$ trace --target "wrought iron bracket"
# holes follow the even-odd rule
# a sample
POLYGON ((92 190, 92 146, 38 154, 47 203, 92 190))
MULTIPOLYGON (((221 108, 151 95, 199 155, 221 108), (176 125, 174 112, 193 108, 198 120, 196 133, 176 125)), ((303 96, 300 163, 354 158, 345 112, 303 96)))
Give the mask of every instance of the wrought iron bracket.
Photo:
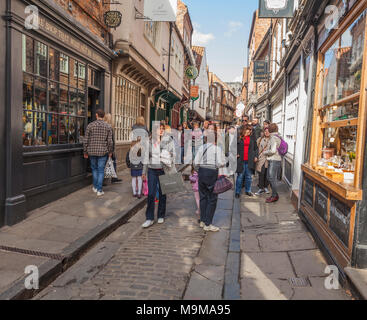
POLYGON ((151 22, 151 18, 144 16, 135 6, 135 19, 138 20, 150 20, 151 22))

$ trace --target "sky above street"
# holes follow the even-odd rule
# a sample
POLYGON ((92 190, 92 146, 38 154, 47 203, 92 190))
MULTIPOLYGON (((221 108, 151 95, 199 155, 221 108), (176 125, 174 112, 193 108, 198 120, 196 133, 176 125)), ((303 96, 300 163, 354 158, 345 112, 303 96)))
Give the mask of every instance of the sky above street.
POLYGON ((258 0, 183 0, 189 9, 190 15, 194 25, 194 30, 193 45, 205 46, 207 49, 207 54, 210 71, 216 73, 220 79, 226 82, 238 81, 242 81, 242 70, 246 65, 248 40, 253 14, 258 7, 258 0))

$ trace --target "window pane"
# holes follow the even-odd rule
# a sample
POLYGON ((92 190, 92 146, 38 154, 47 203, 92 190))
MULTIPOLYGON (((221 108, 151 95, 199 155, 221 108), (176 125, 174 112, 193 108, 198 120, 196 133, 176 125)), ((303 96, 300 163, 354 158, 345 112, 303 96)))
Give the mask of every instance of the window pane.
POLYGON ((35 74, 38 75, 45 77, 47 77, 47 46, 37 41, 36 42, 36 47, 35 58, 36 56, 35 74))
POLYGON ((64 84, 68 84, 69 65, 69 57, 61 53, 60 56, 60 82, 64 84))
POLYGON ((326 122, 330 122, 349 119, 358 118, 359 112, 359 98, 356 98, 356 99, 352 101, 339 106, 330 107, 325 111, 325 115, 323 121, 326 122))
POLYGON ((323 105, 326 105, 336 101, 336 88, 337 66, 338 65, 337 60, 339 39, 326 53, 325 58, 324 74, 323 93, 323 102, 322 100, 323 105))
POLYGON ((59 52, 51 48, 49 50, 49 76, 51 80, 60 81, 60 56, 59 52))
POLYGON ((85 86, 86 78, 85 80, 86 66, 84 64, 78 63, 79 74, 78 75, 78 88, 82 90, 85 90, 85 86))
POLYGON ((54 144, 58 144, 58 115, 52 114, 48 114, 48 120, 47 125, 48 129, 48 144, 50 145, 54 144))
POLYGON ((70 104, 69 113, 75 115, 77 113, 78 105, 78 100, 77 90, 73 88, 70 88, 70 92, 69 90, 70 96, 70 104))
POLYGON ((46 143, 46 115, 45 113, 35 112, 34 115, 35 126, 34 133, 34 138, 33 145, 45 145, 46 143))
POLYGON ((33 39, 27 36, 23 35, 22 57, 23 71, 30 73, 33 73, 34 57, 33 39))
POLYGON ((77 137, 77 123, 76 118, 72 117, 69 117, 69 142, 70 144, 74 144, 78 142, 77 137))
POLYGON ((24 73, 23 76, 23 108, 28 110, 32 110, 33 108, 33 77, 24 73))
POLYGON ((77 118, 77 127, 78 143, 83 143, 83 141, 85 134, 85 118, 77 118))
POLYGON ((351 95, 360 91, 363 58, 364 40, 365 36, 366 10, 344 33, 341 38, 341 46, 339 54, 340 57, 338 71, 338 100, 351 95))
POLYGON ((47 82, 46 80, 42 80, 38 78, 35 78, 35 84, 34 82, 35 88, 35 92, 34 109, 37 110, 43 111, 47 111, 47 82))
POLYGON ((324 144, 323 142, 324 159, 330 161, 329 165, 340 167, 348 168, 353 171, 355 169, 350 166, 355 162, 356 145, 357 135, 357 126, 346 126, 348 127, 334 128, 328 128, 324 130, 324 144), (335 157, 329 157, 333 155, 335 157))
POLYGON ((49 82, 49 112, 58 112, 59 108, 59 87, 58 83, 53 82, 49 82))
POLYGON ((78 63, 74 59, 70 58, 70 86, 77 88, 78 76, 78 63))
POLYGON ((26 146, 30 146, 32 145, 33 135, 33 112, 25 111, 23 113, 23 136, 22 134, 23 141, 23 145, 26 146))
POLYGON ((85 96, 85 92, 79 90, 78 93, 78 116, 85 116, 86 114, 85 96))
POLYGON ((59 119, 59 144, 67 144, 68 142, 68 117, 64 116, 60 116, 59 119))
POLYGON ((63 85, 60 85, 60 107, 59 112, 63 114, 66 114, 68 111, 68 87, 63 85))

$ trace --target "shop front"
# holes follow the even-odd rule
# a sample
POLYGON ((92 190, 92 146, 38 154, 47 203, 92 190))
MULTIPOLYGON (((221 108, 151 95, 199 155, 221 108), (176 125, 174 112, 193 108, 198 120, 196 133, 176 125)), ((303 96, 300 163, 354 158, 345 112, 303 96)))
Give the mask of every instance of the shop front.
POLYGON ((10 72, 7 92, 8 100, 6 113, 11 120, 8 124, 9 137, 6 143, 6 152, 11 154, 6 158, 6 169, 8 173, 6 184, 5 214, 4 224, 11 225, 25 218, 27 212, 74 191, 88 183, 87 174, 87 162, 83 157, 83 139, 87 124, 95 119, 95 113, 98 107, 110 111, 110 68, 112 56, 111 49, 74 26, 59 11, 47 8, 40 4, 39 29, 25 29, 23 20, 14 17, 24 17, 26 4, 21 1, 14 1, 11 24, 6 34, 11 40, 8 50, 7 72, 10 72))
POLYGON ((308 162, 302 166, 303 176, 303 185, 301 199, 301 212, 310 228, 331 262, 335 263, 342 272, 346 266, 361 268, 367 268, 367 196, 366 192, 367 184, 366 166, 367 162, 365 149, 366 145, 367 79, 367 43, 365 35, 367 28, 367 1, 357 1, 340 22, 339 27, 325 36, 325 29, 319 28, 319 45, 316 86, 310 156, 308 162))

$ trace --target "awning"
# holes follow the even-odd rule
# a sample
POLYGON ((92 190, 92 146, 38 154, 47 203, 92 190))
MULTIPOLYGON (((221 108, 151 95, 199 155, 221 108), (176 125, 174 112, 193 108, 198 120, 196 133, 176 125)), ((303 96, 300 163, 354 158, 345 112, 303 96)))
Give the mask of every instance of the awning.
POLYGON ((206 120, 195 110, 189 110, 189 114, 190 118, 193 118, 191 119, 198 121, 203 122, 206 120))
POLYGON ((155 95, 155 102, 158 102, 159 99, 163 100, 168 103, 172 108, 174 105, 174 104, 182 100, 170 91, 166 90, 164 90, 159 92, 155 95))

